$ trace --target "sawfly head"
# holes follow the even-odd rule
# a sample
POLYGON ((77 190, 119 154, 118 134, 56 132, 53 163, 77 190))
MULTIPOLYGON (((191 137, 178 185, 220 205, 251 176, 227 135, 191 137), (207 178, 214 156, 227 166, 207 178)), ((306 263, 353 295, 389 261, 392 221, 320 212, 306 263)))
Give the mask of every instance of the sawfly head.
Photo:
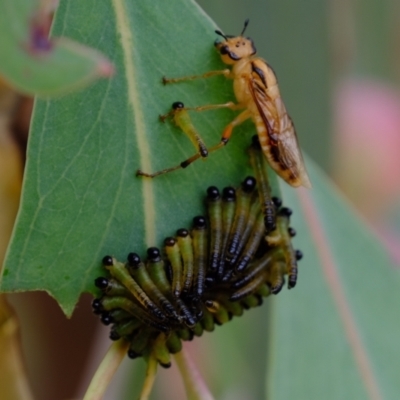
POLYGON ((244 37, 243 34, 247 27, 249 20, 247 19, 244 24, 244 28, 239 36, 225 35, 221 31, 217 30, 215 32, 224 39, 222 41, 218 39, 214 43, 221 56, 222 61, 226 64, 231 65, 243 59, 245 59, 257 53, 252 38, 244 37))

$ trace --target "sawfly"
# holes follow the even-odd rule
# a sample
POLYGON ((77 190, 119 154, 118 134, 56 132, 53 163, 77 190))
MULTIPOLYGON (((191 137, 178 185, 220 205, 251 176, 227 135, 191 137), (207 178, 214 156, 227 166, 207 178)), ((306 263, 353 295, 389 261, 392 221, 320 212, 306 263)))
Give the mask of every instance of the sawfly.
MULTIPOLYGON (((305 168, 294 125, 282 100, 275 73, 269 64, 263 59, 256 55, 256 49, 252 39, 243 36, 250 20, 246 20, 240 36, 225 35, 219 30, 214 31, 224 40, 215 40, 215 46, 225 64, 231 67, 222 70, 210 71, 203 74, 178 78, 163 78, 163 83, 167 84, 221 75, 232 80, 237 103, 230 101, 226 103, 209 105, 184 109, 187 110, 202 111, 214 109, 226 108, 243 111, 229 123, 224 130, 219 143, 208 150, 208 153, 223 147, 228 143, 234 128, 250 118, 255 124, 262 150, 272 169, 289 184, 294 187, 302 186, 310 188, 311 183, 305 168)), ((137 175, 152 177, 180 168, 184 168, 197 159, 206 157, 207 151, 198 147, 198 154, 176 167, 163 170, 153 174, 148 174, 138 170, 137 175), (204 155, 200 153, 204 150, 204 155)), ((191 123, 180 124, 175 117, 175 121, 186 134, 191 123)))

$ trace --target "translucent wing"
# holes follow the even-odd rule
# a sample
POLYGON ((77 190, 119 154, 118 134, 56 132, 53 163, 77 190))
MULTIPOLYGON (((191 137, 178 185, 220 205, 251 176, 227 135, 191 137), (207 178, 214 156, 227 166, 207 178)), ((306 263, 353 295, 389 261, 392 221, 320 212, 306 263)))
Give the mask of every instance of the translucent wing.
POLYGON ((311 184, 305 168, 301 152, 298 143, 296 132, 292 121, 286 110, 285 106, 281 99, 275 76, 271 68, 265 63, 260 60, 256 60, 252 65, 252 73, 249 82, 249 88, 255 105, 251 109, 256 126, 263 151, 274 171, 293 187, 303 186, 310 188, 311 184))

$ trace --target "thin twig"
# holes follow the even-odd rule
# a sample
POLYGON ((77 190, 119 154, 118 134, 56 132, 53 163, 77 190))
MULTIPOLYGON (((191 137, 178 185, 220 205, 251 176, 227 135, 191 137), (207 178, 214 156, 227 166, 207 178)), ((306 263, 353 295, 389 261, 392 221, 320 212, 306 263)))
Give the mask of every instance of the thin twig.
POLYGON ((83 400, 101 400, 114 374, 126 355, 129 346, 129 342, 122 340, 118 340, 112 344, 104 357, 90 383, 83 400))
POLYGON ((185 386, 187 397, 188 400, 215 400, 206 385, 203 379, 191 358, 189 356, 187 352, 183 349, 182 351, 174 355, 176 361, 185 386))
POLYGON ((148 400, 152 389, 154 384, 155 378, 156 375, 158 362, 156 358, 151 355, 150 356, 147 360, 147 367, 145 380, 142 389, 139 399, 140 400, 148 400))

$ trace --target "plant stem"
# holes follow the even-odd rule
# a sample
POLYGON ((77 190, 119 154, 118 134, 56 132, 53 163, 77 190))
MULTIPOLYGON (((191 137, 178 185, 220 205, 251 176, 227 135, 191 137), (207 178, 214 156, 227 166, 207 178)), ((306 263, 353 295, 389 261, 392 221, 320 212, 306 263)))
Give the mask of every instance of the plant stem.
POLYGON ((101 400, 114 374, 125 356, 130 343, 123 340, 118 340, 111 345, 104 358, 100 364, 84 396, 83 400, 101 400))
POLYGON ((152 389, 154 384, 156 374, 157 370, 158 362, 156 358, 150 355, 150 356, 147 360, 147 367, 145 380, 142 389, 139 399, 140 400, 148 400, 152 389))
POLYGON ((185 350, 183 349, 182 351, 174 355, 176 361, 182 377, 185 387, 187 395, 187 400, 214 400, 214 399, 194 363, 185 350))

